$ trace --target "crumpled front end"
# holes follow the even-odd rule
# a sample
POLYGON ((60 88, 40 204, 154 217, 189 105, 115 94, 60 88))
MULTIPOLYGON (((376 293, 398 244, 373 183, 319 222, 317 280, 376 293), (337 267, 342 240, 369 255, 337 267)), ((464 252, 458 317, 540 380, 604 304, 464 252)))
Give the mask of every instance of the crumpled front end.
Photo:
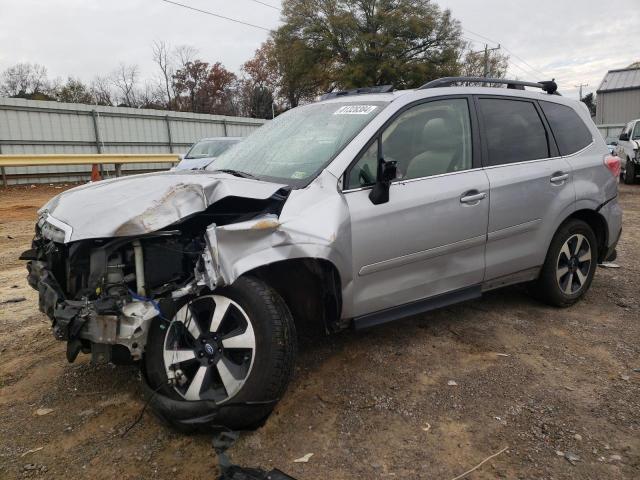
POLYGON ((28 283, 39 292, 39 309, 51 318, 54 337, 68 342, 67 357, 72 362, 80 351, 91 354, 95 363, 121 363, 141 358, 151 320, 156 317, 171 317, 174 303, 190 292, 194 285, 193 277, 203 246, 194 238, 185 237, 176 231, 159 232, 139 238, 125 238, 106 240, 90 240, 67 244, 61 242, 45 228, 38 226, 31 250, 24 252, 21 258, 27 260, 28 283))
MULTIPOLYGON (((304 190, 280 188, 265 196, 274 186, 243 197, 236 195, 209 195, 215 201, 209 205, 204 199, 201 210, 182 215, 172 203, 176 197, 166 195, 137 208, 147 213, 115 221, 115 213, 110 212, 108 226, 98 225, 102 218, 93 215, 93 231, 110 231, 111 235, 96 237, 88 233, 89 219, 84 217, 76 223, 60 220, 54 213, 70 214, 72 197, 52 202, 42 210, 31 249, 22 255, 27 262, 29 284, 39 292, 39 309, 50 317, 55 337, 68 342, 67 357, 72 362, 80 352, 91 353, 93 362, 120 362, 142 359, 151 322, 156 318, 169 322, 185 302, 199 295, 233 283, 240 275, 259 267, 290 259, 324 259, 335 265, 346 283, 350 283, 350 236, 347 207, 336 189, 336 179, 327 173, 304 190), (135 226, 135 235, 130 229, 123 235, 122 225, 135 226), (163 226, 156 228, 160 212, 163 226), (55 207, 65 203, 64 208, 57 212, 55 207), (151 213, 151 224, 146 216, 151 213)), ((228 186, 218 185, 217 191, 230 190, 228 186)), ((183 196, 179 207, 184 209, 183 196)))

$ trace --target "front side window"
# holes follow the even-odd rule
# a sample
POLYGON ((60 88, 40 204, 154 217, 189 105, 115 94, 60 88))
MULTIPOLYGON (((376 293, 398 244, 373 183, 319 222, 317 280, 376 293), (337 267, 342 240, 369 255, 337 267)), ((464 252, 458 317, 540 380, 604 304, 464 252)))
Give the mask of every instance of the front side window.
MULTIPOLYGON (((447 99, 429 102, 412 107, 398 116, 381 134, 381 153, 384 161, 397 161, 399 179, 413 179, 466 170, 472 168, 472 155, 471 128, 468 103, 466 99, 447 99)), ((351 169, 348 175, 348 188, 356 188, 372 185, 376 181, 377 161, 377 142, 373 142, 351 169)))
POLYGON ((500 165, 547 158, 549 157, 549 146, 545 128, 535 106, 532 102, 506 99, 481 98, 479 102, 481 115, 484 125, 484 135, 488 150, 488 165, 500 165))
POLYGON ((323 168, 386 106, 387 102, 332 102, 313 104, 292 109, 261 127, 240 143, 220 156, 207 170, 231 170, 264 180, 283 183, 294 186, 304 186, 323 168))
POLYGON ((636 122, 633 132, 632 139, 635 140, 640 139, 640 122, 636 122))
POLYGON ((550 126, 555 138, 561 155, 569 155, 581 150, 592 143, 593 139, 591 133, 584 123, 573 109, 567 106, 551 102, 541 101, 540 104, 550 126))

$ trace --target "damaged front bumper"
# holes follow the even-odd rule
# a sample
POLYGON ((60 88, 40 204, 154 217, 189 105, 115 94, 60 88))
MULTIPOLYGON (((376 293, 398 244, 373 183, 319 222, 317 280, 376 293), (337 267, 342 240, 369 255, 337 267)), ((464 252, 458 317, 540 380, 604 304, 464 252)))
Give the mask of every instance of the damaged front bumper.
POLYGON ((141 359, 144 349, 151 320, 160 314, 160 305, 152 301, 131 300, 120 303, 111 298, 91 300, 70 300, 66 298, 61 287, 44 262, 32 259, 28 264, 28 283, 39 292, 39 309, 52 320, 52 330, 55 338, 68 342, 67 355, 68 362, 73 362, 80 351, 91 352, 93 363, 106 363, 112 361, 117 363, 141 359))

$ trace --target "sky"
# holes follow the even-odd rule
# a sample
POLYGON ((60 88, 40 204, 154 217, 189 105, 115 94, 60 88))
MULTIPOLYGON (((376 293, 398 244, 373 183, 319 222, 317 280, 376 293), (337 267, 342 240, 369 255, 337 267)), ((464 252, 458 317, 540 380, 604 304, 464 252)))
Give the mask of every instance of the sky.
MULTIPOLYGON (((186 9, 158 0, 0 0, 0 72, 18 62, 40 63, 47 68, 50 79, 72 76, 89 82, 96 74, 109 74, 121 63, 138 65, 142 77, 152 79, 156 73, 152 58, 153 41, 162 40, 173 46, 190 45, 197 49, 202 60, 212 63, 219 61, 235 73, 268 36, 268 31, 236 23, 186 9)), ((464 29, 463 35, 479 50, 487 43, 494 48, 498 42, 510 57, 509 76, 527 80, 557 79, 562 94, 578 98, 576 85, 585 84, 584 93, 596 90, 607 70, 626 66, 640 60, 640 43, 634 34, 640 24, 640 0, 538 0, 525 2, 521 0, 437 0, 440 6, 451 10, 464 29)), ((182 3, 269 29, 276 28, 280 21, 280 12, 261 3, 279 7, 280 0, 175 0, 182 3)))

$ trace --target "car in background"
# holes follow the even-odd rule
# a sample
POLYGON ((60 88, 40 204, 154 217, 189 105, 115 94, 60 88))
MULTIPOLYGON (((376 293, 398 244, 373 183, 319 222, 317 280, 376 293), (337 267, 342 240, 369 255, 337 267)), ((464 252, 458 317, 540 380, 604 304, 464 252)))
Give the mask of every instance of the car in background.
POLYGON ((616 148, 618 144, 618 140, 617 137, 610 137, 610 136, 605 138, 605 142, 609 151, 610 154, 615 154, 616 152, 616 148))
POLYGON ((211 138, 204 138, 194 144, 187 153, 173 170, 196 170, 203 169, 209 165, 213 160, 234 145, 241 141, 243 137, 215 137, 211 138))
POLYGON ((621 159, 622 175, 622 179, 625 184, 632 184, 636 182, 637 178, 640 174, 640 119, 635 119, 628 123, 619 135, 616 148, 614 153, 621 159))

